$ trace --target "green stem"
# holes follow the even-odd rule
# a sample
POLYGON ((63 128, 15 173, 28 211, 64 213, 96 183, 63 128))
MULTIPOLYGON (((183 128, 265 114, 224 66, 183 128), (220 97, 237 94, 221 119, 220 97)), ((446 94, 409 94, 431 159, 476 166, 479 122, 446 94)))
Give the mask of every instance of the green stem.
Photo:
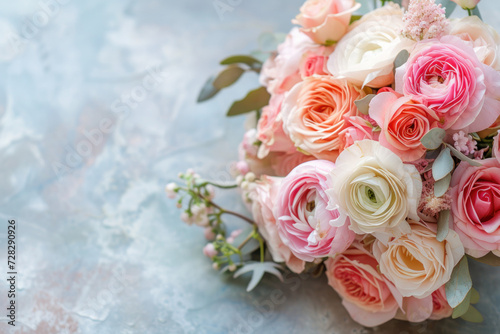
POLYGON ((197 186, 202 187, 207 185, 211 185, 214 186, 218 188, 225 189, 230 189, 237 188, 238 186, 237 184, 225 185, 219 184, 209 181, 205 181, 197 186))
POLYGON ((246 238, 238 247, 239 251, 240 250, 252 239, 253 239, 253 237, 254 231, 252 231, 246 238))
POLYGON ((210 201, 209 204, 214 207, 220 210, 221 212, 221 214, 227 214, 232 215, 241 219, 247 222, 252 225, 256 225, 256 223, 252 220, 236 212, 230 211, 231 210, 226 210, 214 203, 210 201))
POLYGON ((474 15, 472 13, 472 10, 469 8, 467 8, 468 15, 470 16, 474 15))
POLYGON ((258 240, 260 248, 260 262, 264 262, 264 242, 260 235, 255 231, 254 230, 253 237, 257 240, 258 240))

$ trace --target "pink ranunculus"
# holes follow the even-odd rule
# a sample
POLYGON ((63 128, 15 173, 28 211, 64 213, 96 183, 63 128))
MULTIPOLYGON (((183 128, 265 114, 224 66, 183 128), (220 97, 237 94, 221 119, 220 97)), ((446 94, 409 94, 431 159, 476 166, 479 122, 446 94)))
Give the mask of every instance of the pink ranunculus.
POLYGON ((378 140, 379 133, 372 131, 374 127, 368 119, 368 117, 356 116, 351 116, 346 119, 350 125, 339 134, 340 144, 339 152, 341 152, 348 147, 354 144, 354 142, 359 141, 366 139, 373 140, 378 140))
POLYGON ((321 75, 328 75, 326 68, 326 62, 328 58, 327 56, 313 54, 309 54, 304 57, 300 65, 300 73, 303 78, 314 75, 314 74, 321 75))
POLYGON ((407 63, 396 70, 396 91, 408 95, 414 95, 423 99, 429 108, 435 111, 444 129, 463 130, 470 133, 482 130, 490 126, 500 114, 500 73, 479 61, 472 47, 456 36, 446 36, 438 40, 422 41, 415 46, 407 63))
POLYGON ((352 247, 333 258, 329 258, 326 262, 326 273, 329 285, 342 297, 342 303, 353 319, 362 325, 370 327, 377 326, 394 318, 399 308, 398 302, 391 291, 397 292, 383 276, 382 276, 377 269, 378 264, 375 258, 362 245, 358 245, 356 241, 352 247))
POLYGON ((439 320, 450 317, 452 314, 453 310, 447 301, 445 289, 444 284, 443 286, 434 292, 433 291, 432 297, 433 307, 432 314, 430 317, 431 320, 439 320))
POLYGON ((274 171, 276 176, 285 176, 289 174, 294 168, 303 163, 309 161, 316 160, 314 156, 304 154, 296 150, 292 152, 277 154, 271 154, 271 165, 274 171))
POLYGON ((493 146, 493 155, 497 160, 500 164, 500 130, 499 130, 497 135, 494 139, 493 146))
POLYGON ((257 138, 261 143, 257 155, 259 159, 265 158, 271 151, 276 152, 290 152, 295 151, 295 147, 293 143, 283 131, 283 125, 280 116, 281 105, 284 97, 284 95, 280 94, 278 95, 273 95, 270 100, 269 105, 263 108, 262 114, 258 121, 257 130, 257 138))
POLYGON ((328 198, 325 192, 327 188, 326 176, 334 167, 334 163, 323 160, 314 160, 300 165, 290 172, 281 185, 274 211, 274 215, 278 222, 278 228, 281 239, 299 259, 310 262, 316 259, 342 252, 347 249, 354 239, 355 235, 348 227, 348 220, 343 220, 344 224, 340 226, 332 226, 332 222, 339 218, 340 213, 336 210, 327 210, 328 198))
POLYGON ((275 262, 285 262, 288 267, 295 273, 299 273, 303 271, 305 267, 305 262, 297 258, 282 241, 279 235, 277 225, 273 213, 273 209, 276 204, 278 193, 282 178, 262 176, 255 189, 251 192, 250 197, 252 201, 251 211, 258 227, 259 232, 265 240, 271 255, 275 262))
POLYGON ((278 46, 277 55, 269 58, 264 64, 260 76, 260 83, 265 86, 270 94, 282 94, 287 92, 296 84, 302 80, 300 71, 303 60, 305 56, 309 55, 328 56, 333 51, 333 47, 327 47, 316 44, 306 35, 297 28, 293 28, 284 42, 278 46))
POLYGON ((481 0, 451 0, 464 9, 474 9, 480 1, 481 0))
POLYGON ((466 253, 474 257, 482 257, 492 250, 495 254, 500 255, 500 162, 495 159, 481 160, 482 166, 478 167, 472 166, 465 162, 461 162, 454 172, 451 182, 451 187, 450 194, 452 198, 452 204, 453 228, 458 234, 465 248, 466 253))
POLYGON ((307 0, 301 8, 300 13, 292 22, 302 26, 301 31, 310 37, 314 41, 319 44, 331 44, 340 40, 347 31, 349 26, 352 13, 361 7, 361 4, 355 2, 355 0, 307 0))
POLYGON ((383 92, 374 97, 370 102, 369 115, 381 127, 381 133, 379 139, 380 144, 397 154, 405 162, 418 160, 425 154, 426 149, 420 141, 425 134, 432 128, 438 127, 438 118, 436 114, 424 104, 420 98, 406 96, 400 97, 396 94, 388 92, 383 92))

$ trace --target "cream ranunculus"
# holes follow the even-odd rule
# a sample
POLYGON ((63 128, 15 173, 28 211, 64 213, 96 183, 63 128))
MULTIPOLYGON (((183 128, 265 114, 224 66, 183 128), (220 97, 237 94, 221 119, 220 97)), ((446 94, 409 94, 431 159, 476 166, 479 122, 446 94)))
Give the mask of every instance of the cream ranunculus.
POLYGON ((380 272, 395 285, 399 292, 405 297, 425 298, 429 296, 449 280, 454 267, 464 255, 464 248, 457 233, 450 230, 444 241, 440 242, 436 240, 436 225, 421 223, 410 221, 411 232, 399 238, 393 239, 385 245, 377 239, 373 245, 373 253, 379 264, 380 272))
POLYGON ((471 46, 472 46, 479 60, 483 63, 494 68, 496 70, 500 70, 500 60, 498 55, 500 44, 500 35, 496 32, 494 28, 484 22, 476 16, 470 16, 459 19, 452 20, 451 23, 450 35, 455 35, 465 41, 471 46))
POLYGON ((394 81, 393 68, 394 59, 402 49, 410 50, 414 44, 412 40, 402 37, 401 32, 403 28, 403 23, 402 19, 403 13, 400 7, 394 4, 389 4, 366 15, 360 20, 354 23, 350 31, 338 43, 327 64, 329 72, 338 78, 346 78, 351 82, 359 86, 367 86, 377 88, 389 85, 394 81))
MULTIPOLYGON (((370 140, 357 141, 341 153, 337 159, 335 167, 329 175, 329 188, 327 192, 330 197, 330 206, 334 206, 336 202, 340 207, 341 217, 350 216, 351 227, 357 234, 371 233, 381 240, 387 241, 393 236, 398 236, 410 232, 410 227, 406 220, 407 217, 418 220, 417 207, 422 193, 422 183, 418 170, 412 165, 404 164, 397 155, 377 142, 370 140)), ((344 224, 340 220, 338 224, 344 224)))

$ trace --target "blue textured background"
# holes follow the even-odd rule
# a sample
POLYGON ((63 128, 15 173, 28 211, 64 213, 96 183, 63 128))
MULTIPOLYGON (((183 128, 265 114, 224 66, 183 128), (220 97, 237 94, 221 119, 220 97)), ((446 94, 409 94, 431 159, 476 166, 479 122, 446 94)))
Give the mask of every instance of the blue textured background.
MULTIPOLYGON (((218 69, 217 62, 227 55, 246 53, 257 48, 257 37, 263 32, 287 32, 302 0, 249 1, 220 0, 232 9, 219 16, 212 0, 131 0, 86 1, 56 0, 34 1, 25 0, 0 3, 0 273, 6 273, 6 227, 8 217, 18 220, 18 314, 16 330, 7 325, 4 311, 0 311, 0 332, 5 333, 271 333, 496 333, 499 327, 500 269, 472 264, 472 275, 483 298, 477 306, 486 317, 483 325, 468 324, 460 320, 411 324, 395 321, 374 329, 364 329, 350 320, 334 291, 327 286, 325 279, 304 279, 289 275, 285 283, 269 277, 252 293, 245 293, 246 279, 231 280, 211 270, 211 263, 201 253, 204 242, 202 230, 182 224, 174 202, 166 199, 163 189, 166 183, 175 180, 177 172, 193 167, 207 178, 229 181, 228 164, 237 158, 237 146, 243 134, 243 118, 226 119, 224 115, 229 103, 257 85, 256 76, 250 75, 212 101, 197 106, 195 99, 205 79, 218 69), (93 144, 86 138, 93 135, 93 144)), ((500 11, 496 0, 483 0, 481 7, 485 20, 500 30, 500 11)), ((219 202, 238 210, 244 209, 233 191, 217 194, 219 202)), ((0 310, 5 310, 7 283, 4 278, 0 282, 0 310)), ((239 222, 230 222, 234 229, 239 222)))

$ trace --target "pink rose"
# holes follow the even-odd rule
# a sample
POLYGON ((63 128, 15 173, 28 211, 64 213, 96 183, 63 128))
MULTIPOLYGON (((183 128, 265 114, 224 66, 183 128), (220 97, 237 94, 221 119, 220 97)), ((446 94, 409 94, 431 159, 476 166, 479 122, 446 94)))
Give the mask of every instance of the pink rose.
POLYGON ((339 154, 340 144, 339 134, 347 127, 345 118, 357 115, 358 111, 354 101, 365 96, 364 92, 344 79, 338 79, 328 76, 319 76, 315 75, 306 78, 292 89, 286 96, 281 112, 284 130, 299 149, 313 155, 319 159, 335 160, 339 154))
POLYGON ((301 8, 300 13, 292 22, 296 24, 302 25, 301 31, 308 35, 314 41, 319 44, 331 44, 340 40, 347 31, 350 21, 352 13, 361 7, 361 4, 355 2, 355 0, 307 0, 301 8))
POLYGON ((466 253, 474 257, 481 257, 492 251, 500 256, 500 162, 495 159, 487 159, 481 161, 483 166, 477 167, 472 166, 465 162, 461 162, 453 174, 450 193, 452 201, 453 229, 457 232, 465 248, 466 253))
POLYGON ((250 195, 252 202, 252 206, 251 210, 256 223, 258 227, 259 232, 265 240, 271 255, 275 262, 285 262, 288 267, 295 273, 299 273, 303 271, 305 267, 305 262, 299 259, 291 253, 290 249, 283 243, 278 233, 278 228, 273 213, 273 209, 276 203, 278 192, 282 179, 273 177, 262 176, 260 181, 257 182, 257 185, 250 195))
POLYGON ((481 0, 451 0, 464 9, 474 9, 480 1, 481 0))
POLYGON ((339 152, 341 152, 348 147, 354 144, 354 142, 359 141, 366 139, 373 140, 378 140, 378 133, 373 131, 374 126, 370 123, 369 117, 355 116, 351 116, 346 119, 348 124, 351 124, 346 128, 339 134, 340 144, 339 152))
POLYGON ((416 45, 407 63, 396 70, 396 91, 408 95, 415 95, 425 101, 428 107, 436 112, 444 129, 461 130, 468 133, 482 130, 490 126, 500 114, 500 73, 479 61, 472 47, 456 36, 446 36, 438 40, 423 41, 416 45))
POLYGON ((395 316, 399 306, 391 291, 390 283, 381 275, 377 269, 378 264, 376 260, 363 246, 359 245, 355 242, 352 247, 333 258, 329 258, 326 262, 326 273, 329 285, 342 297, 342 303, 353 319, 362 325, 370 327, 377 326, 390 320, 395 316))
POLYGON ((328 57, 322 55, 310 54, 305 57, 300 66, 300 73, 303 78, 314 75, 315 74, 320 75, 324 75, 328 74, 326 70, 326 62, 328 57))
POLYGON ((498 135, 494 138, 493 147, 493 155, 497 160, 500 164, 500 129, 498 132, 498 135))
POLYGON ((259 159, 263 159, 268 155, 270 151, 279 152, 292 152, 296 150, 293 143, 284 132, 282 122, 279 116, 284 95, 280 94, 281 95, 273 95, 270 100, 269 105, 263 108, 262 114, 258 121, 257 130, 257 138, 261 143, 257 155, 259 159))
POLYGON ((298 28, 293 28, 284 42, 278 46, 277 55, 269 58, 264 64, 260 76, 260 83, 265 86, 270 94, 282 94, 287 92, 296 84, 302 80, 300 70, 305 57, 312 55, 327 56, 333 51, 333 47, 327 47, 316 44, 304 33, 300 32, 298 28))
POLYGON ((338 226, 333 226, 329 223, 338 218, 340 213, 336 210, 327 210, 328 198, 325 192, 327 188, 326 176, 334 167, 334 163, 324 160, 316 160, 301 164, 297 167, 284 179, 280 188, 274 211, 274 215, 278 222, 278 228, 279 234, 285 245, 289 247, 293 254, 302 260, 310 262, 317 258, 321 258, 341 252, 348 248, 354 239, 355 234, 348 227, 348 223, 338 226))
POLYGON ((443 286, 437 290, 432 294, 433 310, 430 319, 434 320, 438 320, 450 317, 452 314, 453 310, 448 303, 446 297, 445 286, 443 286))
POLYGON ((395 93, 383 92, 374 97, 370 102, 369 115, 381 127, 381 133, 379 139, 380 144, 394 152, 405 162, 417 160, 425 154, 426 149, 420 141, 425 134, 431 129, 438 126, 438 117, 434 112, 423 104, 420 98, 408 97, 401 97, 395 93))

